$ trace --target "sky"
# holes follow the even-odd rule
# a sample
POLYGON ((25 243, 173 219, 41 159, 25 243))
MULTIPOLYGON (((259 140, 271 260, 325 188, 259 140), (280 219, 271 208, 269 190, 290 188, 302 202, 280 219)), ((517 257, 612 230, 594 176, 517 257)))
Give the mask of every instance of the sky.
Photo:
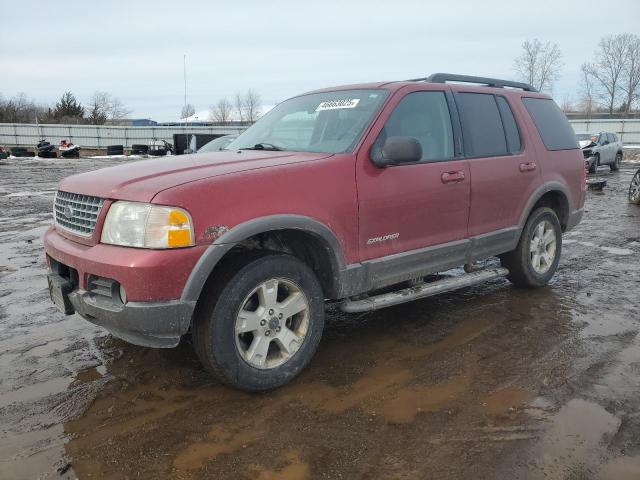
POLYGON ((579 96, 580 64, 591 59, 600 36, 626 32, 640 34, 640 0, 539 0, 535 2, 515 0, 383 1, 315 0, 299 1, 261 0, 210 1, 116 0, 98 2, 83 0, 66 1, 0 0, 0 93, 6 98, 22 92, 41 103, 54 103, 66 89, 72 91, 81 102, 87 102, 95 90, 106 91, 119 98, 131 112, 130 118, 151 118, 158 121, 178 120, 184 100, 183 55, 187 66, 187 101, 201 112, 224 97, 230 98, 250 88, 260 93, 263 105, 272 105, 305 91, 342 84, 423 77, 435 72, 445 72, 515 79, 514 62, 524 40, 536 38, 557 43, 562 51, 563 69, 552 94, 558 103, 579 96))

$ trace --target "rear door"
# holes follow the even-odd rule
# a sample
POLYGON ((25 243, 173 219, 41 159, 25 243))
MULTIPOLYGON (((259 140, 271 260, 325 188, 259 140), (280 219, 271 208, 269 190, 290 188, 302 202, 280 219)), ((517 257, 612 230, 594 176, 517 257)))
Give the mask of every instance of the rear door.
POLYGON ((502 241, 509 243, 515 234, 515 228, 528 200, 535 189, 540 183, 540 173, 533 148, 524 142, 524 137, 520 132, 522 128, 515 119, 512 108, 506 96, 498 94, 460 91, 455 96, 459 111, 464 141, 464 150, 469 162, 471 177, 471 202, 469 222, 469 237, 492 233, 498 234, 491 243, 502 241))
MULTIPOLYGON (((360 226, 359 241, 362 261, 460 240, 466 238, 469 207, 470 183, 468 163, 456 152, 452 116, 456 114, 448 87, 432 88, 409 92, 388 105, 370 134, 371 148, 361 148, 358 158, 357 180, 360 226), (422 160, 415 163, 379 168, 372 163, 370 152, 381 147, 387 138, 397 136, 415 138, 422 146, 422 160)), ((421 261, 420 255, 411 262, 419 270, 421 261)))

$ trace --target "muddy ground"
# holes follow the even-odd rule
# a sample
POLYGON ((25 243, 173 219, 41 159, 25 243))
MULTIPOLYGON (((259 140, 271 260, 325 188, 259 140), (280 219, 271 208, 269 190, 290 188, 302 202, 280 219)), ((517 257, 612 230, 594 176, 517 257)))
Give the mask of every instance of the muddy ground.
POLYGON ((310 367, 290 385, 268 394, 249 395, 219 385, 202 370, 187 340, 175 350, 155 350, 128 345, 76 316, 66 317, 54 310, 47 295, 41 237, 51 219, 51 202, 58 181, 65 176, 123 161, 121 160, 11 160, 0 167, 0 479, 87 478, 380 479, 639 479, 640 474, 640 207, 627 204, 626 191, 638 164, 626 163, 618 174, 603 166, 598 174, 609 182, 603 193, 589 192, 583 224, 565 236, 560 269, 550 286, 532 292, 515 289, 505 280, 369 314, 349 316, 330 311, 324 339, 310 367))

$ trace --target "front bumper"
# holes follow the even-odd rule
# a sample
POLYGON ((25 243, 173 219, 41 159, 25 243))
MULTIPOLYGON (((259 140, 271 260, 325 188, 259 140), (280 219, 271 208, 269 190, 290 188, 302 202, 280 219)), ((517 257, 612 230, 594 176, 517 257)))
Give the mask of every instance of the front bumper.
POLYGON ((100 244, 93 246, 81 245, 63 237, 52 227, 45 234, 44 243, 51 274, 50 290, 56 291, 56 297, 61 297, 65 313, 77 313, 87 320, 108 330, 115 336, 134 344, 151 347, 172 347, 178 344, 181 336, 188 331, 195 306, 195 301, 182 300, 182 292, 186 281, 206 246, 172 250, 151 250, 127 248, 100 244), (119 293, 120 285, 126 294, 124 301, 119 293))
POLYGON ((69 299, 76 312, 88 321, 106 329, 115 336, 133 344, 149 347, 167 348, 176 346, 180 342, 180 337, 188 331, 193 313, 194 305, 178 300, 151 302, 130 302, 123 304, 101 302, 100 299, 93 298, 88 292, 77 289, 69 293, 69 299))

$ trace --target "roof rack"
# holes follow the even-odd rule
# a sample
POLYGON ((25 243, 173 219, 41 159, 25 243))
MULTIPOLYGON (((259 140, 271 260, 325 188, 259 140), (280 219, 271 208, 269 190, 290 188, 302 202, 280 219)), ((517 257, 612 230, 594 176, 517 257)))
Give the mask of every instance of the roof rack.
POLYGON ((441 83, 454 82, 473 83, 498 88, 515 88, 525 90, 523 91, 538 92, 535 88, 529 84, 519 82, 490 78, 464 75, 443 73, 436 73, 426 77, 407 80, 416 82, 421 81, 432 83, 441 83))

